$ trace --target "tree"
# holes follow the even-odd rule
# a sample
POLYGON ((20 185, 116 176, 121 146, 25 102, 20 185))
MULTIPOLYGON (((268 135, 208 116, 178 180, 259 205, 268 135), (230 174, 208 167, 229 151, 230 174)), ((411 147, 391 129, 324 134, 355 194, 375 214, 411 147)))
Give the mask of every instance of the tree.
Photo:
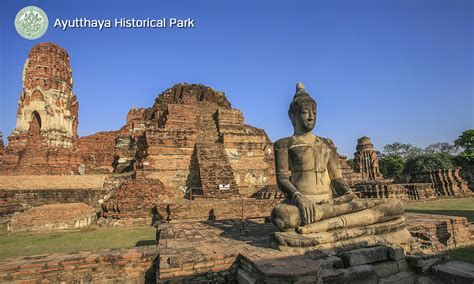
POLYGON ((458 152, 459 148, 459 146, 453 145, 449 143, 443 142, 439 142, 441 143, 437 143, 431 144, 424 149, 425 154, 437 154, 435 153, 454 155, 458 152))
POLYGON ((395 143, 385 145, 384 148, 382 157, 383 156, 398 156, 404 158, 415 156, 421 153, 422 151, 421 149, 413 146, 414 145, 409 144, 405 144, 398 142, 393 142, 395 143))
POLYGON ((474 129, 470 129, 465 131, 454 141, 454 145, 463 148, 464 151, 462 152, 466 152, 470 153, 474 152, 474 129))
POLYGON ((405 166, 405 161, 401 156, 395 155, 386 155, 380 159, 379 162, 379 168, 381 173, 387 178, 393 178, 397 177, 402 173, 405 166))
POLYGON ((465 131, 460 135, 458 139, 454 141, 454 145, 455 145, 463 149, 463 151, 453 159, 454 164, 462 169, 461 173, 465 179, 469 182, 471 190, 474 189, 474 129, 470 129, 465 131))
POLYGON ((434 154, 423 154, 408 158, 406 162, 405 167, 403 173, 407 174, 415 172, 421 172, 433 170, 444 169, 448 169, 453 168, 452 159, 450 155, 442 153, 438 153, 434 154))

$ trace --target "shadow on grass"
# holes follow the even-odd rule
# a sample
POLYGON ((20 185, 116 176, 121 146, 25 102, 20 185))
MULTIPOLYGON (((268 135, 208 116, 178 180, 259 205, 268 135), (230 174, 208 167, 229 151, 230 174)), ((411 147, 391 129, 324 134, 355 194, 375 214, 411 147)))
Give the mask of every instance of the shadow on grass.
POLYGON ((157 244, 157 240, 142 240, 138 241, 135 245, 135 247, 144 246, 158 245, 157 244))
POLYGON ((470 246, 466 247, 463 247, 449 250, 450 261, 451 260, 455 260, 467 262, 473 264, 474 264, 474 246, 470 246))
POLYGON ((465 217, 467 218, 469 222, 474 222, 474 211, 470 210, 439 210, 419 209, 406 209, 406 212, 414 213, 429 214, 443 215, 450 216, 460 216, 465 217))

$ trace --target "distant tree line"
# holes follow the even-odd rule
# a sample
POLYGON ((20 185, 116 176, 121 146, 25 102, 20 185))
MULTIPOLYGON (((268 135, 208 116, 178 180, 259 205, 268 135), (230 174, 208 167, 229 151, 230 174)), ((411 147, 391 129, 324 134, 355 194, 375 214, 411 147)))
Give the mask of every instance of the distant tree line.
POLYGON ((463 132, 452 144, 445 142, 431 144, 424 149, 416 147, 410 144, 406 144, 398 142, 385 145, 382 152, 379 157, 379 167, 382 174, 387 178, 392 178, 407 179, 410 173, 417 172, 441 169, 447 169, 459 167, 462 168, 468 179, 472 179, 472 173, 474 169, 474 129, 470 129, 463 132))

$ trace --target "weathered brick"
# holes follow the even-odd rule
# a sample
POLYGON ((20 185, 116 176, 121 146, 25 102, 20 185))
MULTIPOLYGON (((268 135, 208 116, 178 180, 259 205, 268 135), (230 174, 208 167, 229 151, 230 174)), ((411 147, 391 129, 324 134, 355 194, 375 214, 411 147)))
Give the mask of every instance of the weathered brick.
POLYGON ((40 263, 28 263, 24 264, 19 268, 22 269, 39 268, 45 267, 46 265, 46 263, 42 262, 40 263))
POLYGON ((133 251, 131 252, 127 252, 127 253, 122 255, 122 258, 127 260, 132 259, 141 258, 142 254, 143 253, 133 251))

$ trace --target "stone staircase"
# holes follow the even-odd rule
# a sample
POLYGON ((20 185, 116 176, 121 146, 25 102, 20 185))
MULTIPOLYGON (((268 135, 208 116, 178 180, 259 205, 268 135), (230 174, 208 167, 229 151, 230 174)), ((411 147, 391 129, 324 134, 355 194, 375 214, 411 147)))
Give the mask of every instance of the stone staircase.
POLYGON ((197 139, 198 143, 213 144, 219 141, 219 133, 217 129, 216 123, 213 117, 214 110, 205 107, 197 108, 196 115, 196 128, 198 132, 197 135, 197 139))
POLYGON ((219 134, 213 116, 214 111, 204 108, 199 108, 196 117, 196 126, 198 130, 197 139, 196 150, 199 167, 199 173, 201 184, 202 197, 211 198, 230 198, 239 194, 233 171, 228 159, 224 146, 219 140, 219 134))

